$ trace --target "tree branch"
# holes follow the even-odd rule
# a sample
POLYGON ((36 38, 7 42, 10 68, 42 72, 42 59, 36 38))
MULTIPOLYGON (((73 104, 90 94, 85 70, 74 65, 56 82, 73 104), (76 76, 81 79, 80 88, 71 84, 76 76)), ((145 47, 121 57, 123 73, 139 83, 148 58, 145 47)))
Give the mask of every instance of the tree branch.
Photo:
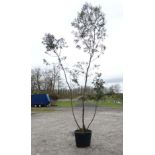
POLYGON ((89 127, 93 121, 96 115, 97 107, 97 103, 96 101, 94 114, 92 119, 88 125, 86 129, 88 130, 89 127))
POLYGON ((71 101, 72 112, 74 119, 74 120, 80 130, 80 127, 75 116, 74 111, 72 100, 73 99, 72 90, 67 79, 67 76, 65 70, 63 66, 60 58, 58 53, 55 51, 56 56, 57 54, 58 60, 59 62, 64 74, 66 83, 67 83, 68 87, 70 91, 70 95, 71 93, 70 97, 71 101))

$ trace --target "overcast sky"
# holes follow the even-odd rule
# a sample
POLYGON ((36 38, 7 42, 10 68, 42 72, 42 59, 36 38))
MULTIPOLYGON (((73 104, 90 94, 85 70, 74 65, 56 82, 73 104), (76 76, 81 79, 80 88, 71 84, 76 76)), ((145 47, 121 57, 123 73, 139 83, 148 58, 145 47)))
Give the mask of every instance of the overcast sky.
MULTIPOLYGON (((32 6, 34 6, 33 10, 27 10, 32 11, 31 16, 34 20, 32 27, 31 38, 31 50, 32 56, 31 61, 32 67, 37 67, 39 66, 44 67, 42 59, 45 58, 49 60, 50 62, 54 62, 55 60, 48 57, 44 54, 45 50, 45 46, 41 43, 45 33, 49 33, 54 34, 57 38, 62 37, 66 40, 69 47, 63 52, 68 56, 67 63, 72 64, 77 61, 84 60, 88 60, 82 54, 79 50, 75 49, 75 45, 73 41, 73 34, 70 32, 74 29, 71 27, 71 23, 81 9, 82 5, 87 1, 85 0, 44 0, 40 1, 36 1, 32 1, 32 6)), ((122 39, 122 21, 123 16, 122 1, 120 0, 86 0, 94 5, 99 5, 102 7, 102 11, 105 13, 107 36, 104 43, 107 49, 106 48, 105 54, 101 57, 101 61, 96 62, 101 64, 101 71, 103 74, 103 76, 107 83, 112 84, 118 83, 118 84, 122 85, 123 78, 122 77, 123 65, 122 54, 123 56, 122 39)))

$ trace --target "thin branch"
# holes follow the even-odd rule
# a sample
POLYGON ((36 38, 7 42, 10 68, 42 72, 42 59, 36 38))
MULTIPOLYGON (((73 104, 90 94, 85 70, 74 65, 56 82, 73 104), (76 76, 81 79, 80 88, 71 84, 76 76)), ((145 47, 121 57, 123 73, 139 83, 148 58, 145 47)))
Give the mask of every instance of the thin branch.
POLYGON ((59 57, 61 54, 61 50, 60 48, 59 57))
POLYGON ((100 54, 91 61, 93 62, 101 56, 101 54, 100 54))
POLYGON ((63 70, 66 82, 70 91, 71 97, 70 95, 71 99, 70 97, 71 101, 72 112, 74 119, 74 120, 80 130, 80 127, 75 116, 74 111, 72 100, 73 99, 72 90, 67 79, 67 76, 65 70, 63 66, 60 58, 57 52, 55 52, 56 56, 57 54, 58 60, 62 69, 63 70))
POLYGON ((92 119, 87 127, 87 131, 89 127, 93 121, 96 115, 97 107, 97 103, 96 101, 95 107, 95 111, 92 119))
POLYGON ((84 43, 87 47, 89 50, 90 48, 87 43, 85 39, 84 38, 84 43))

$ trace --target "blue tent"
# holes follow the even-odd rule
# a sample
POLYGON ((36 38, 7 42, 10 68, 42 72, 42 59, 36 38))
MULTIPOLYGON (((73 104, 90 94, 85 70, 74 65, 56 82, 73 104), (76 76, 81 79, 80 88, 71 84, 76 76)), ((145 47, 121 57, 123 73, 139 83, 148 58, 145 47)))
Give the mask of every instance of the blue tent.
POLYGON ((31 106, 47 106, 51 101, 51 99, 50 99, 48 94, 35 94, 31 95, 31 106))

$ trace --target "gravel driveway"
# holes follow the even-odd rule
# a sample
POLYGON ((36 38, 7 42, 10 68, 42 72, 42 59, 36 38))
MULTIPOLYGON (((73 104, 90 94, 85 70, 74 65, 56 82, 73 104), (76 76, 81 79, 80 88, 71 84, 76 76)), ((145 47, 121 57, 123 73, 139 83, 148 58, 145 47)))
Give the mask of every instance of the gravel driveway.
MULTIPOLYGON (((31 145, 32 155, 122 155, 123 153, 123 115, 122 110, 108 109, 103 108, 98 110, 96 117, 90 128, 93 131, 92 134, 91 146, 87 148, 77 148, 75 145, 75 141, 74 137, 73 132, 76 128, 71 112, 70 108, 64 108, 66 109, 61 108, 56 110, 57 111, 51 112, 33 113, 31 119, 32 119, 31 126, 31 145)), ((86 116, 86 125, 92 116, 93 111, 88 108, 86 116)), ((76 111, 75 111, 79 121, 81 121, 81 112, 77 107, 76 111)))

